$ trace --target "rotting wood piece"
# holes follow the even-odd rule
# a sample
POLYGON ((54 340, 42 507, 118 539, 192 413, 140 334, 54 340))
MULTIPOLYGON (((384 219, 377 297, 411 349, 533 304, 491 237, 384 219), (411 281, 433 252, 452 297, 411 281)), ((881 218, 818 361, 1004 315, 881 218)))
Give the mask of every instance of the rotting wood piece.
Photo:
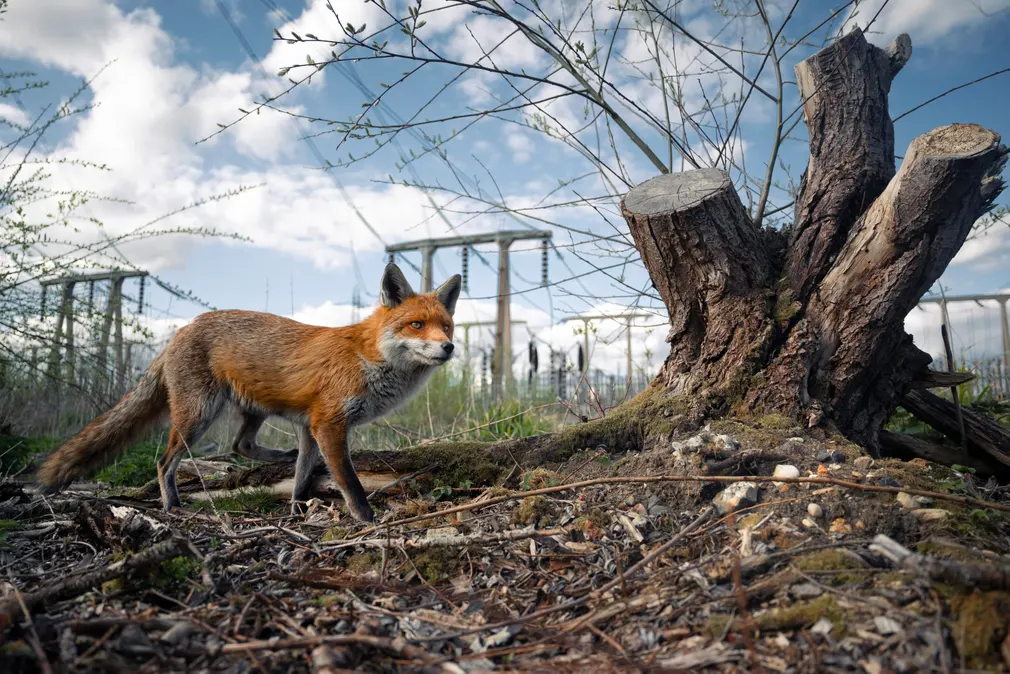
POLYGON ((933 370, 928 368, 920 373, 910 386, 914 389, 947 388, 951 386, 955 386, 970 382, 975 379, 975 374, 968 372, 942 372, 933 370))
POLYGON ((885 557, 897 566, 932 581, 974 589, 1006 590, 1010 589, 1010 565, 993 563, 977 564, 936 558, 915 553, 883 534, 879 534, 874 537, 869 549, 885 557))
POLYGON ((974 469, 979 476, 985 477, 994 475, 1004 477, 1010 476, 1010 467, 982 456, 966 456, 963 452, 932 442, 906 434, 882 430, 880 434, 881 444, 890 456, 906 460, 919 458, 945 466, 961 465, 974 469))
MULTIPOLYGON (((981 452, 991 459, 1006 467, 1010 467, 1010 431, 996 422, 969 408, 962 408, 962 413, 968 447, 975 451, 981 452)), ((928 391, 909 391, 900 404, 909 412, 945 435, 953 439, 959 438, 955 404, 928 391)))

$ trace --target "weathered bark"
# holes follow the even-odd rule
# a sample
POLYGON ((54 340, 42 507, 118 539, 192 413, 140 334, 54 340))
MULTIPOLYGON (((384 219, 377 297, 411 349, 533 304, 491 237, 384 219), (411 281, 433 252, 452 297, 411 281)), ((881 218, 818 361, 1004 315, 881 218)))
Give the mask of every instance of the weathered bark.
POLYGON ((655 286, 668 309, 671 327, 667 337, 672 349, 658 377, 672 394, 695 393, 702 389, 711 394, 726 394, 744 384, 745 373, 761 364, 763 346, 769 343, 772 328, 767 318, 769 311, 769 288, 774 279, 773 248, 770 238, 753 226, 727 174, 714 168, 658 176, 632 189, 622 202, 622 211, 655 286))
POLYGON ((894 175, 894 138, 887 98, 892 80, 910 58, 912 50, 909 36, 903 33, 884 51, 869 44, 858 29, 794 67, 810 137, 809 162, 801 180, 785 271, 797 300, 804 301, 825 273, 831 260, 841 248, 850 226, 880 194, 894 175))
POLYGON ((875 448, 875 434, 895 409, 897 402, 932 359, 914 347, 903 329, 904 318, 941 274, 964 242, 974 221, 989 208, 991 174, 1003 167, 1006 149, 999 145, 999 135, 975 125, 952 125, 932 131, 912 141, 899 172, 865 214, 855 222, 841 251, 815 291, 779 357, 766 369, 767 389, 754 392, 749 401, 758 408, 768 404, 780 410, 785 397, 798 390, 801 399, 819 400, 835 423, 853 439, 875 448))
POLYGON ((894 171, 893 129, 886 109, 890 82, 911 55, 910 39, 901 35, 887 51, 871 46, 858 30, 795 67, 811 139, 811 159, 796 201, 796 219, 782 253, 777 252, 782 241, 752 225, 725 173, 710 169, 660 176, 631 189, 621 207, 644 263, 669 312, 671 352, 656 381, 673 393, 690 393, 730 404, 738 412, 783 413, 815 425, 825 420, 876 455, 879 448, 878 433, 905 394, 925 377, 930 360, 903 331, 903 320, 943 271, 963 244, 973 223, 988 210, 1004 185, 999 177, 1008 155, 997 133, 969 123, 941 127, 912 140, 899 171, 894 171))

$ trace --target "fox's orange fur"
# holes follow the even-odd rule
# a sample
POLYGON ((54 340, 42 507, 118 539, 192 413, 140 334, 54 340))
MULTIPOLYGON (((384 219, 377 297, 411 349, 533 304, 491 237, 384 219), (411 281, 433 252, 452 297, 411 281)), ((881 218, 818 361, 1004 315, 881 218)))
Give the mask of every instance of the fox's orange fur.
POLYGON ((308 498, 312 471, 320 451, 351 512, 358 519, 370 521, 374 516, 349 458, 347 439, 350 427, 368 422, 404 403, 452 353, 453 314, 461 283, 457 274, 431 294, 415 294, 398 268, 390 263, 383 274, 379 309, 359 324, 336 328, 311 326, 271 314, 236 310, 207 312, 177 332, 163 352, 156 357, 135 388, 51 455, 36 475, 42 489, 53 492, 98 469, 127 448, 150 425, 169 412, 171 424, 167 450, 157 464, 164 508, 181 505, 174 476, 179 462, 229 402, 238 407, 244 420, 232 448, 239 454, 264 461, 290 458, 296 453, 258 446, 256 434, 266 417, 279 414, 295 423, 299 438, 292 508, 308 498))

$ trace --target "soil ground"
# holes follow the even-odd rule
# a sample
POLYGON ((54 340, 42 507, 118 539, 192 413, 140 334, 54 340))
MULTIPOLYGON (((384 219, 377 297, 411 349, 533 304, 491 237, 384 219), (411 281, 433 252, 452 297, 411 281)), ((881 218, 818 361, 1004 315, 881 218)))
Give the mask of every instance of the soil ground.
POLYGON ((339 499, 319 498, 306 516, 287 516, 287 504, 263 490, 252 490, 165 514, 157 501, 121 490, 85 486, 44 500, 18 481, 0 485, 2 672, 139 672, 660 671, 895 672, 1003 670, 1010 661, 1010 586, 956 581, 957 570, 974 564, 997 570, 1009 563, 1008 489, 926 461, 871 460, 843 438, 792 428, 782 420, 767 417, 749 422, 721 421, 642 451, 611 455, 589 447, 560 464, 514 470, 500 486, 432 490, 420 477, 374 498, 379 526, 366 527, 343 514, 339 499), (941 578, 891 562, 870 545, 879 533, 956 571, 941 578), (710 476, 770 476, 778 465, 780 474, 840 479, 882 492, 825 484, 759 482, 753 487, 704 481, 710 476), (996 504, 988 507, 894 493, 894 488, 970 497, 996 504), (561 484, 630 475, 645 479, 536 494, 561 484), (724 491, 751 491, 732 513, 716 510, 724 491), (460 506, 467 508, 426 520, 402 521, 460 506), (698 481, 662 483, 651 478, 687 475, 698 481))

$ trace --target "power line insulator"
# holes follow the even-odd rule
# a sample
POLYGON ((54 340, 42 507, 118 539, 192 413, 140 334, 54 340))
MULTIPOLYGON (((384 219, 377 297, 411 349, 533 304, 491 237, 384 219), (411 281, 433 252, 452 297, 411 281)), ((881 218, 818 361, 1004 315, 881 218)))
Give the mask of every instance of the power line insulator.
POLYGON ((144 305, 144 297, 145 285, 146 277, 142 275, 139 280, 138 307, 138 314, 142 314, 144 305))
POLYGON ((40 304, 40 320, 44 320, 46 312, 46 306, 47 292, 48 286, 44 285, 43 284, 42 288, 40 304))
POLYGON ((388 263, 390 264, 394 264, 394 257, 395 257, 393 253, 390 253, 388 259, 388 263))
POLYGON ((93 315, 94 311, 94 303, 95 281, 89 281, 88 304, 88 314, 89 316, 93 315))
POLYGON ((584 351, 581 343, 578 347, 578 356, 577 360, 578 364, 578 370, 581 372, 585 372, 585 362, 584 351))
POLYGON ((542 286, 548 286, 548 251, 549 243, 547 239, 542 240, 542 286))
POLYGON ((468 268, 469 246, 464 246, 461 250, 461 254, 462 258, 461 263, 462 288, 462 292, 468 293, 468 268))

